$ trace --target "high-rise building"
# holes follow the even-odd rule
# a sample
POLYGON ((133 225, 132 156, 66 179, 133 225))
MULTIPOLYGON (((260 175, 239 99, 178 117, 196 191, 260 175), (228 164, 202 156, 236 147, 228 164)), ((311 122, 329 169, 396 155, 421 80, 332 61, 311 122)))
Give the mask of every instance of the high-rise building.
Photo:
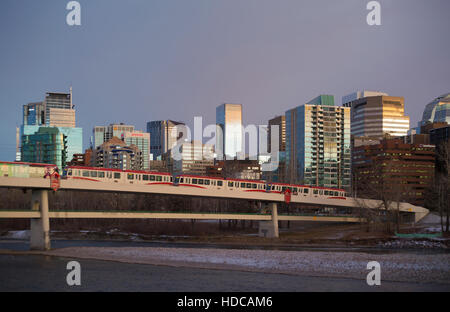
POLYGON ((406 136, 409 129, 409 117, 404 115, 404 98, 389 96, 385 93, 366 91, 354 93, 343 97, 342 101, 344 107, 351 107, 351 134, 355 136, 360 136, 381 138, 387 134, 391 136, 406 136))
POLYGON ((121 139, 123 139, 125 132, 134 132, 136 128, 132 125, 126 125, 123 123, 118 124, 111 124, 108 126, 95 126, 93 130, 93 134, 94 144, 93 148, 95 149, 103 143, 108 141, 114 137, 121 139))
POLYGON ((72 88, 70 88, 70 93, 62 93, 48 92, 43 103, 44 108, 45 112, 45 125, 52 127, 68 127, 72 128, 75 127, 75 110, 73 109, 72 98, 72 88))
POLYGON ((242 104, 222 104, 216 108, 216 125, 221 128, 221 131, 217 131, 216 136, 216 150, 219 158, 223 155, 225 159, 234 159, 244 152, 243 145, 243 134, 242 111, 242 104))
POLYGON ((271 151, 271 140, 272 132, 271 126, 278 126, 279 130, 279 136, 278 141, 279 144, 278 149, 280 152, 285 151, 286 145, 286 122, 285 115, 281 115, 269 120, 268 125, 268 150, 271 151))
POLYGON ((136 131, 130 132, 125 132, 123 136, 124 141, 128 146, 134 145, 138 147, 142 154, 143 161, 142 168, 144 170, 150 170, 150 140, 151 142, 150 134, 135 130, 136 131))
POLYGON ((147 123, 147 131, 150 135, 151 139, 150 152, 152 155, 152 160, 161 160, 164 155, 168 155, 173 148, 177 145, 177 141, 181 138, 186 126, 184 123, 170 120, 162 120, 160 121, 151 121, 147 123))
POLYGON ((285 182, 286 178, 285 176, 286 170, 286 165, 285 161, 286 155, 286 120, 285 115, 281 115, 269 120, 268 125, 268 150, 271 154, 272 150, 272 126, 278 126, 278 166, 276 170, 263 172, 263 178, 271 182, 285 182))
POLYGON ((438 97, 428 104, 426 106, 424 110, 422 119, 419 123, 419 127, 424 125, 428 123, 445 122, 450 123, 450 93, 448 93, 438 97))
MULTIPOLYGON (((69 162, 73 157, 73 155, 82 153, 82 128, 76 128, 74 104, 72 102, 72 88, 70 88, 70 92, 68 93, 47 92, 44 101, 30 103, 23 106, 23 123, 20 129, 20 137, 22 138, 27 135, 32 135, 38 132, 40 127, 56 127, 61 133, 67 137, 67 153, 65 162, 69 162)), ((21 142, 21 150, 23 146, 23 142, 21 142)), ((24 161, 21 155, 19 158, 24 161)))
POLYGON ((350 127, 350 108, 335 106, 333 95, 321 95, 303 105, 297 107, 286 112, 286 182, 325 187, 349 189, 351 180, 351 157, 350 146, 351 142, 350 127))
POLYGON ((33 103, 30 103, 23 106, 23 125, 33 125, 38 126, 45 125, 45 112, 44 103, 42 102, 37 102, 33 103))
POLYGON ((56 127, 40 127, 36 133, 28 135, 24 135, 22 138, 22 161, 26 162, 56 164, 61 171, 66 165, 67 153, 67 137, 56 127))
POLYGON ((181 159, 173 161, 173 171, 178 174, 186 174, 201 175, 205 175, 207 171, 207 168, 214 165, 213 153, 214 153, 214 145, 203 144, 200 142, 191 141, 191 142, 182 143, 180 147, 180 153, 181 159))

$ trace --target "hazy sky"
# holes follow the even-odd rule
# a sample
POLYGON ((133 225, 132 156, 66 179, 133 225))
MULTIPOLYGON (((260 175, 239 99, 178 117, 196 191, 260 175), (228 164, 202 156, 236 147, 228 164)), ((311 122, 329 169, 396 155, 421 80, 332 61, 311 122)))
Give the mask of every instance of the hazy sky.
POLYGON ((73 86, 77 123, 84 131, 84 147, 88 146, 93 126, 119 122, 132 124, 144 131, 148 120, 171 119, 192 123, 194 116, 204 116, 204 123, 215 123, 215 107, 224 102, 243 104, 244 123, 265 124, 267 120, 307 101, 320 94, 333 94, 338 105, 343 95, 362 89, 388 92, 391 96, 405 96, 406 111, 413 127, 421 117, 425 105, 437 96, 450 91, 450 0, 380 0, 382 26, 369 26, 366 22, 368 0, 101 0, 81 0, 81 26, 67 26, 66 20, 68 0, 1 0, 0 5, 0 91, 1 123, 0 160, 13 160, 15 152, 15 127, 22 123, 22 104, 43 100, 46 91, 66 92, 73 86))

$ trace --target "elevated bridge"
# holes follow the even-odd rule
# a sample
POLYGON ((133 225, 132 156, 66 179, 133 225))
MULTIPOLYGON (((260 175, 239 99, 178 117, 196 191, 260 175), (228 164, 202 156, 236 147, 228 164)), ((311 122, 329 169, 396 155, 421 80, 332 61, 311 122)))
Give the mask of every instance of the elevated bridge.
MULTIPOLYGON (((107 218, 150 219, 192 219, 215 220, 231 219, 238 220, 251 220, 260 221, 259 235, 266 237, 279 237, 278 221, 316 221, 339 222, 357 222, 361 221, 358 217, 350 216, 318 216, 296 215, 278 215, 277 204, 285 201, 284 194, 260 192, 231 192, 225 189, 221 190, 202 189, 164 184, 150 186, 146 185, 100 182, 84 180, 62 179, 58 190, 125 193, 178 195, 199 197, 233 199, 244 199, 262 203, 266 208, 269 214, 244 214, 176 213, 144 212, 115 212, 111 211, 103 212, 81 211, 48 211, 48 192, 51 188, 50 179, 36 178, 0 177, 0 187, 6 188, 31 189, 32 193, 31 209, 27 211, 0 211, 0 218, 31 218, 31 241, 30 248, 35 249, 50 249, 49 224, 49 218, 107 218)), ((300 194, 291 196, 291 203, 300 203, 318 206, 375 209, 381 206, 380 200, 356 199, 348 197, 330 198, 300 194)), ((394 204, 390 209, 397 209, 401 212, 411 214, 416 222, 428 214, 427 209, 406 203, 394 204)))

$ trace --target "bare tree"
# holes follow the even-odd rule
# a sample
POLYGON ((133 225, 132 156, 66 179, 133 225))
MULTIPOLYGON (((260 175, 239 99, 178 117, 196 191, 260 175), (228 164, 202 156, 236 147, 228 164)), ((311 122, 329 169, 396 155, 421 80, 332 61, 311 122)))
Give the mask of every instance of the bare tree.
POLYGON ((436 180, 435 178, 436 185, 437 205, 441 219, 441 227, 443 232, 449 232, 450 222, 450 185, 449 180, 450 158, 450 142, 446 141, 437 146, 436 153, 436 180), (445 230, 444 227, 444 217, 445 219, 445 230))

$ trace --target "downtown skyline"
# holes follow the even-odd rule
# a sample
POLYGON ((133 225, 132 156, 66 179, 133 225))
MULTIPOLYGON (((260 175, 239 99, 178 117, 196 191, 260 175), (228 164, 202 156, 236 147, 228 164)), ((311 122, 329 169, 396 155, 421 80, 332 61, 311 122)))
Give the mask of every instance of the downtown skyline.
POLYGON ((337 4, 326 1, 281 2, 263 1, 206 3, 202 1, 164 3, 133 1, 126 5, 118 1, 92 3, 80 1, 84 12, 81 26, 72 28, 64 24, 66 9, 55 1, 25 6, 14 1, 5 1, 0 12, 0 35, 5 47, 0 53, 0 100, 2 112, 0 160, 13 160, 15 153, 15 127, 21 125, 21 111, 24 104, 40 100, 43 93, 50 91, 66 92, 72 84, 78 125, 84 129, 83 148, 87 148, 93 126, 118 122, 136 125, 136 129, 145 130, 146 121, 170 119, 182 121, 191 126, 195 116, 203 116, 205 124, 215 124, 215 108, 225 102, 243 104, 243 124, 267 124, 268 120, 306 102, 319 94, 333 94, 338 105, 342 96, 358 90, 374 90, 405 97, 405 115, 412 117, 410 126, 414 127, 421 118, 425 105, 440 95, 448 92, 450 80, 446 72, 450 62, 446 53, 448 44, 440 34, 450 26, 443 7, 450 7, 446 1, 427 6, 424 1, 381 1, 383 18, 381 26, 368 26, 365 22, 366 13, 365 2, 343 1, 337 4))

